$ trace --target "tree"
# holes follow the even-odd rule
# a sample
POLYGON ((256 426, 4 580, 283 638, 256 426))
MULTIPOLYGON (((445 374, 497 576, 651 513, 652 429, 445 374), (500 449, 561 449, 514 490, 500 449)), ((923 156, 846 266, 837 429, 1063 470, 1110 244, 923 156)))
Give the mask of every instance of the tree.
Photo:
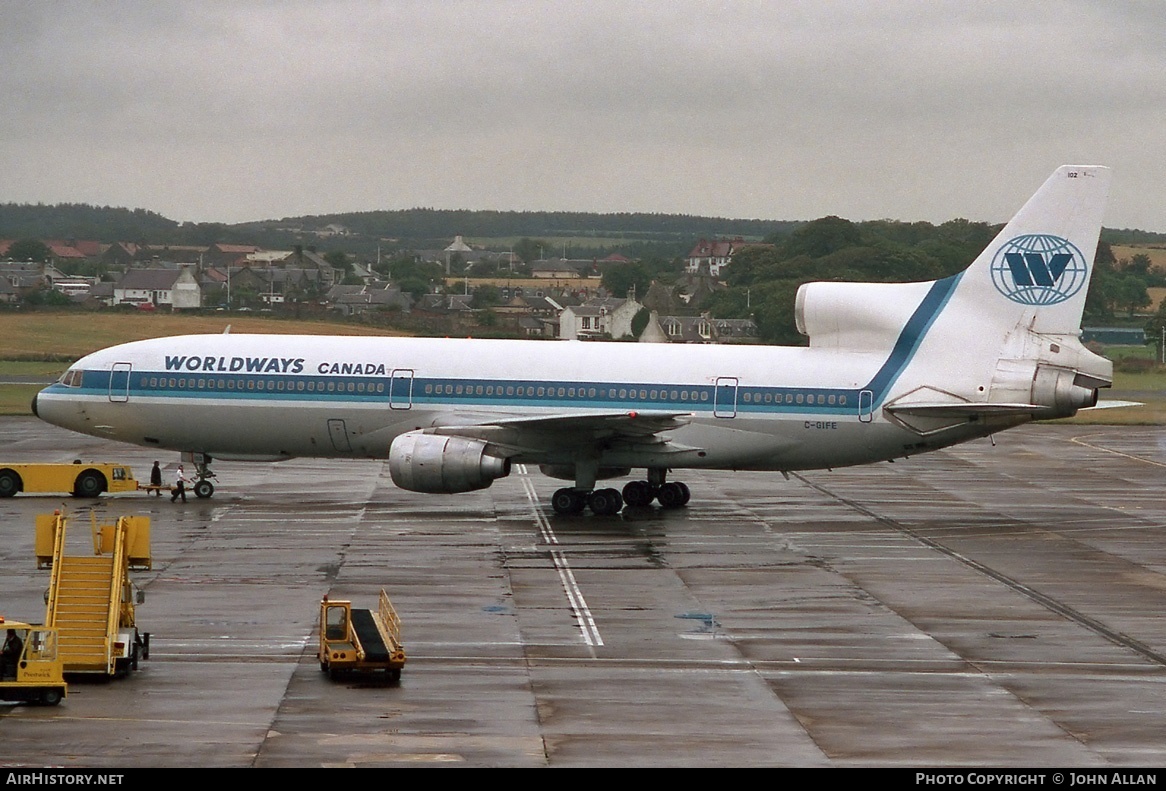
POLYGON ((230 237, 230 228, 227 224, 210 222, 211 223, 183 223, 179 229, 179 239, 183 242, 190 245, 211 246, 230 237))
POLYGON ((748 247, 734 255, 731 264, 724 269, 723 277, 730 286, 746 286, 772 277, 772 270, 784 258, 783 254, 772 248, 760 247, 748 247))
POLYGON ((603 267, 601 284, 613 297, 624 298, 629 296, 629 292, 634 288, 636 298, 642 301, 652 283, 652 273, 642 264, 636 262, 630 263, 607 264, 603 267))
POLYGON ((518 258, 528 264, 532 261, 542 258, 542 251, 547 247, 547 243, 541 240, 524 237, 513 245, 513 251, 518 258))
POLYGON ((50 262, 52 255, 50 248, 38 239, 24 238, 13 242, 9 247, 8 256, 11 260, 21 261, 50 262))
POLYGON ((805 345, 806 340, 797 330, 794 318, 795 298, 797 290, 800 284, 795 281, 778 281, 771 283, 766 283, 751 290, 750 300, 754 319, 757 325, 759 337, 767 342, 788 345, 805 345))
POLYGON ((1122 307, 1132 316, 1135 311, 1151 304, 1151 299, 1148 294, 1145 282, 1135 274, 1120 275, 1116 281, 1116 287, 1113 295, 1117 306, 1122 307))
POLYGON ((71 298, 61 292, 51 288, 45 287, 30 290, 24 297, 23 302, 28 305, 32 306, 63 307, 76 305, 71 298))
POLYGON ((1149 276, 1151 269, 1151 260, 1149 256, 1143 253, 1133 255, 1126 267, 1127 271, 1144 277, 1149 276))
POLYGON ((1166 350, 1161 347, 1162 339, 1166 330, 1166 300, 1163 300, 1158 309, 1145 326, 1147 337, 1150 342, 1158 345, 1157 359, 1161 362, 1166 354, 1166 350))
POLYGON ((323 259, 328 263, 337 269, 346 270, 348 266, 348 255, 342 251, 337 250, 331 251, 323 255, 323 259))
POLYGON ((496 259, 487 259, 483 258, 472 265, 469 269, 470 275, 474 277, 492 277, 496 275, 498 271, 498 263, 496 259))
POLYGON ((465 258, 461 252, 456 251, 451 253, 447 253, 448 269, 450 274, 454 274, 459 275, 465 273, 466 267, 465 258))
POLYGON ((836 216, 827 216, 808 223, 790 234, 783 243, 783 251, 786 256, 806 255, 816 259, 847 247, 861 244, 862 235, 858 227, 854 223, 836 216))
POLYGON ((394 281, 398 288, 404 293, 409 293, 417 302, 424 295, 430 292, 430 286, 428 281, 416 278, 408 277, 402 279, 398 279, 394 281))
POLYGON ((476 308, 485 308, 495 306, 501 304, 501 292, 498 287, 490 285, 480 285, 474 289, 471 301, 471 307, 476 308))
POLYGON ((651 312, 646 308, 641 308, 633 318, 630 324, 631 331, 633 337, 639 338, 647 327, 651 317, 651 312))

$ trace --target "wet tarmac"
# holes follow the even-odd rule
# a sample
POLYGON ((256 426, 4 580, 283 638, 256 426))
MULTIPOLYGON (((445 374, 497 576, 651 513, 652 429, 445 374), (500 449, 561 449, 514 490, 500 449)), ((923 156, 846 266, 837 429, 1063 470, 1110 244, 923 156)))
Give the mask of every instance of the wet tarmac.
MULTIPOLYGON (((34 517, 62 506, 74 515, 70 545, 84 549, 91 506, 106 520, 126 513, 152 517, 153 569, 133 575, 147 597, 138 610, 138 627, 151 633, 151 657, 127 680, 75 684, 57 708, 0 704, 0 766, 118 767, 535 766, 1138 767, 1166 765, 1166 428, 1035 426, 900 463, 799 475, 706 473, 680 475, 694 493, 687 509, 626 511, 622 517, 555 516, 548 504, 558 482, 521 470, 481 492, 443 497, 396 490, 380 462, 299 460, 276 464, 219 463, 215 498, 183 504, 138 493, 91 500, 23 495, 0 501, 0 615, 41 621, 48 578, 33 558, 34 517), (401 615, 408 661, 399 685, 328 680, 315 657, 317 606, 324 593, 372 608, 383 586, 401 615)), ((0 419, 2 461, 124 460, 145 478, 155 457, 172 466, 178 457, 82 437, 27 419, 0 419)))

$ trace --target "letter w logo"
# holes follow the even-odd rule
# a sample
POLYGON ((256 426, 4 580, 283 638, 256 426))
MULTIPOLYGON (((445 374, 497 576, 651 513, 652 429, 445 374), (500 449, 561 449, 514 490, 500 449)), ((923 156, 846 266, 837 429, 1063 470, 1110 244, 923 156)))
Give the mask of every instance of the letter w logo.
POLYGON ((1072 258, 1071 254, 1059 253, 1053 254, 1047 263, 1042 253, 1023 253, 1014 252, 1004 254, 1016 286, 1036 286, 1052 287, 1064 272, 1072 258))

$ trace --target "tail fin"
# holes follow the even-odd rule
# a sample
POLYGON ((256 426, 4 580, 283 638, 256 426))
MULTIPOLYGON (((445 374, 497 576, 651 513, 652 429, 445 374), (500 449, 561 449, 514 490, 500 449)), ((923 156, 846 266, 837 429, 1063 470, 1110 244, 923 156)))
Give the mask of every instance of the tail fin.
MULTIPOLYGON (((933 283, 899 340, 915 338, 917 349, 892 389, 888 387, 886 407, 893 414, 923 416, 936 419, 925 430, 937 430, 962 416, 994 416, 1063 417, 1096 403, 1098 389, 1112 382, 1112 363, 1084 348, 1079 341, 1081 321, 1110 182, 1110 169, 1098 166, 1067 166, 1059 167, 967 269, 957 276, 933 283)), ((922 423, 910 426, 924 433, 922 423)))
POLYGON ((1110 183, 1110 169, 1099 166, 1063 166, 1057 169, 963 274, 948 306, 958 313, 963 306, 976 317, 976 323, 993 322, 1005 326, 1025 325, 1031 331, 1043 334, 1078 334, 1110 183))

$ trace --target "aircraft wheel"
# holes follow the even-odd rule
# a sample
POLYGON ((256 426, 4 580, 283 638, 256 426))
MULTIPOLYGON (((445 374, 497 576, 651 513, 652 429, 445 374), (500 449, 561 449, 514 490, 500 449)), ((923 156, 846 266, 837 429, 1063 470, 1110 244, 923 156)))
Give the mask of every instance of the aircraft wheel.
POLYGON ((689 488, 685 483, 681 482, 676 482, 681 489, 683 494, 681 506, 686 506, 689 502, 691 498, 691 494, 689 488))
POLYGON ((583 493, 567 486, 556 491, 552 496, 552 507, 555 512, 562 515, 581 513, 586 504, 586 499, 583 493))
POLYGON ((193 485, 193 491, 197 498, 204 499, 209 498, 213 495, 214 487, 210 481, 205 479, 201 479, 193 485))
POLYGON ((15 472, 11 470, 6 470, 0 473, 0 497, 13 497, 20 489, 21 483, 19 475, 15 472))
POLYGON ((74 489, 73 496, 83 498, 94 498, 99 496, 102 492, 106 490, 106 484, 104 476, 100 473, 92 470, 89 470, 79 475, 76 480, 74 489))
POLYGON ((685 503, 685 490, 682 484, 675 482, 667 482, 660 487, 657 498, 661 506, 666 509, 670 509, 682 507, 685 503))
POLYGON ((588 505, 595 514, 604 516, 617 514, 622 508, 623 504, 622 497, 615 488, 594 490, 588 498, 588 505))
POLYGON ((647 481, 632 481, 625 485, 623 489, 622 496, 625 504, 631 507, 637 507, 646 506, 651 503, 655 496, 651 486, 647 481))

